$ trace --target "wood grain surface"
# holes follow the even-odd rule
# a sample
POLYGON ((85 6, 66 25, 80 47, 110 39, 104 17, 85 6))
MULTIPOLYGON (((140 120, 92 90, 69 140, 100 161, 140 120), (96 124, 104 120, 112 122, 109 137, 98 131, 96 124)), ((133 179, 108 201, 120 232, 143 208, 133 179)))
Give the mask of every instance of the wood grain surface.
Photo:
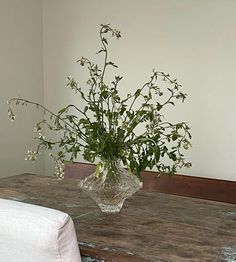
POLYGON ((71 215, 75 225, 79 245, 82 254, 105 259, 105 262, 207 262, 236 262, 236 205, 210 201, 141 190, 125 201, 122 211, 118 214, 108 215, 101 213, 92 200, 79 190, 77 179, 67 179, 59 181, 49 177, 28 174, 0 179, 0 197, 36 204, 61 210, 71 215))
MULTIPOLYGON (((216 179, 199 177, 182 175, 178 174, 174 176, 163 175, 157 178, 157 173, 152 171, 144 171, 142 173, 144 185, 144 190, 152 192, 159 192, 178 195, 211 200, 229 203, 236 204, 236 182, 216 179)), ((67 163, 65 167, 65 171, 66 177, 71 178, 82 178, 94 172, 95 168, 94 164, 75 162, 77 163, 67 163)))

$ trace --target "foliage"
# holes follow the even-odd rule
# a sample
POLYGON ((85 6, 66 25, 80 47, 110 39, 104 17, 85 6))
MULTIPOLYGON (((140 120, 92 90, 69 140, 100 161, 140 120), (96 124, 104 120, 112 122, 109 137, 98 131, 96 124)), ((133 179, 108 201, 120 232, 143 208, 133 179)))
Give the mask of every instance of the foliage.
POLYGON ((97 54, 104 55, 104 62, 101 68, 96 64, 83 57, 76 62, 89 71, 89 78, 86 83, 88 87, 82 89, 78 83, 73 77, 68 77, 67 86, 74 90, 86 104, 83 109, 71 103, 56 113, 52 112, 40 104, 20 98, 12 98, 9 102, 9 116, 12 120, 16 118, 11 105, 26 105, 30 104, 42 109, 45 116, 43 120, 36 124, 35 129, 38 134, 37 138, 39 142, 36 151, 28 151, 26 159, 35 160, 41 148, 51 149, 55 146, 58 150, 56 158, 57 177, 63 177, 62 165, 65 160, 74 161, 80 152, 86 161, 95 162, 97 158, 108 160, 120 159, 135 175, 139 176, 142 170, 155 167, 159 173, 167 173, 174 174, 179 167, 190 167, 190 163, 185 160, 182 150, 190 148, 190 128, 184 121, 176 124, 165 121, 163 113, 166 107, 175 105, 175 100, 185 101, 187 95, 180 91, 181 87, 176 79, 172 79, 169 75, 159 71, 153 71, 148 81, 132 93, 122 98, 118 86, 122 80, 122 76, 116 75, 111 83, 106 83, 105 76, 109 67, 117 68, 116 64, 108 59, 108 37, 112 36, 118 39, 122 36, 120 31, 112 28, 108 24, 101 25, 100 32, 101 48, 97 54), (42 133, 46 128, 61 135, 59 140, 47 139, 42 133))

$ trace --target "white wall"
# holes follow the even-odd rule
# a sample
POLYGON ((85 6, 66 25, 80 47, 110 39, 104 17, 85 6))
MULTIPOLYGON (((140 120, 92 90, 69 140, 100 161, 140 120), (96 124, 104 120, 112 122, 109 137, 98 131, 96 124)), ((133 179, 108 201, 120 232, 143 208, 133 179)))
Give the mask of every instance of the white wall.
POLYGON ((35 147, 35 142, 33 142, 33 129, 35 121, 40 120, 41 112, 29 108, 25 109, 20 107, 16 109, 17 117, 14 123, 11 123, 7 115, 7 100, 12 97, 16 96, 34 100, 43 103, 43 84, 42 61, 42 8, 40 0, 0 0, 0 70, 0 116, 1 122, 0 127, 0 166, 1 168, 0 177, 15 175, 26 172, 39 173, 44 173, 44 160, 42 156, 39 161, 34 163, 24 160, 26 151, 35 147))
MULTIPOLYGON (((99 48, 98 32, 100 23, 109 23, 122 30, 123 36, 120 40, 113 43, 111 47, 113 60, 120 66, 119 74, 125 76, 122 88, 131 89, 141 85, 149 77, 151 70, 155 68, 165 71, 178 78, 189 95, 187 103, 176 108, 174 113, 169 116, 172 120, 181 121, 188 121, 192 127, 193 141, 193 148, 188 154, 188 158, 193 162, 192 170, 183 170, 182 173, 198 176, 209 177, 231 180, 236 180, 235 150, 236 142, 234 135, 236 131, 236 109, 234 101, 236 94, 234 71, 236 67, 236 18, 235 14, 236 6, 236 0, 146 0, 98 0, 43 0, 44 52, 44 91, 45 105, 54 110, 58 109, 70 101, 80 102, 65 86, 65 77, 71 74, 77 76, 80 67, 74 63, 78 57, 85 56, 96 59, 95 53, 99 48)), ((51 172, 51 165, 46 161, 47 173, 51 172)))

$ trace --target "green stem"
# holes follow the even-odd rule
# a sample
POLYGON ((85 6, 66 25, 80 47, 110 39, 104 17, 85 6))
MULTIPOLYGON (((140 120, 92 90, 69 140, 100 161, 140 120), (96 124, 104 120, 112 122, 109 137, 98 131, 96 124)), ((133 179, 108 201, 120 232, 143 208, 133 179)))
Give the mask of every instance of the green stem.
MULTIPOLYGON (((50 115, 55 117, 56 118, 57 118, 65 124, 65 126, 67 126, 71 128, 74 132, 77 132, 78 130, 74 128, 74 126, 73 126, 58 115, 57 115, 40 104, 39 103, 30 101, 25 99, 19 98, 13 98, 9 100, 9 104, 13 101, 21 101, 25 103, 35 105, 38 109, 38 107, 44 110, 44 111, 49 113, 50 115)), ((80 131, 82 130, 79 130, 79 132, 80 131)))

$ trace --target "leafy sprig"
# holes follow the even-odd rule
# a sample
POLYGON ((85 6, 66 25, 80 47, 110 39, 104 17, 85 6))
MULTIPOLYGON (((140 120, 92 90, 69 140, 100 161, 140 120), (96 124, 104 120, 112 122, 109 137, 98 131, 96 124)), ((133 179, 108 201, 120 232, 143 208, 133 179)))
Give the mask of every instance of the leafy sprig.
POLYGON ((101 25, 99 34, 102 47, 96 54, 105 56, 102 68, 87 58, 83 57, 76 61, 89 72, 89 77, 86 83, 87 88, 82 88, 72 76, 67 77, 67 86, 74 90, 87 105, 83 108, 70 104, 54 113, 38 103, 20 98, 13 98, 9 100, 9 107, 8 114, 12 121, 16 118, 12 108, 12 104, 26 106, 30 104, 43 110, 45 118, 36 124, 35 131, 39 134, 36 138, 39 142, 36 151, 28 151, 27 159, 36 160, 41 148, 50 149, 57 148, 57 155, 53 156, 56 162, 56 174, 59 178, 63 178, 63 164, 65 160, 75 161, 80 152, 86 161, 95 162, 98 157, 105 160, 114 160, 121 159, 124 165, 137 176, 146 168, 156 168, 159 174, 164 173, 174 174, 178 168, 190 167, 191 163, 187 162, 184 157, 183 151, 191 146, 190 141, 191 137, 189 125, 185 122, 171 123, 165 120, 163 109, 169 106, 174 106, 178 100, 184 102, 188 94, 181 92, 181 86, 176 79, 172 79, 169 74, 159 71, 153 70, 149 80, 136 90, 125 97, 121 96, 118 87, 122 80, 123 76, 115 75, 111 84, 105 81, 106 72, 110 68, 119 68, 116 64, 109 60, 108 47, 109 37, 121 38, 121 34, 119 30, 111 28, 109 24, 101 25), (47 139, 42 133, 45 128, 60 134, 60 140, 47 139), (137 128, 141 125, 141 130, 137 128))

